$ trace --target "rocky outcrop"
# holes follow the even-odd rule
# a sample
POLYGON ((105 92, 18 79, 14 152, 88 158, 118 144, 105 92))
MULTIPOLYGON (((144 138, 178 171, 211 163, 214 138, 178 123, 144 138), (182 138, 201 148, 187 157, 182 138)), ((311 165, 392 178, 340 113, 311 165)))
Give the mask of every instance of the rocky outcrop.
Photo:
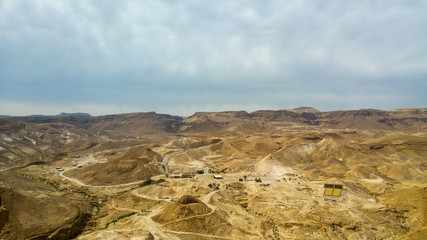
POLYGON ((9 172, 0 172, 0 194, 3 206, 0 211, 0 222, 6 222, 0 233, 0 239, 69 239, 77 237, 85 226, 90 216, 88 199, 75 194, 59 191, 48 185, 38 181, 9 172), (7 210, 3 209, 4 204, 7 206, 7 210))
POLYGON ((0 206, 0 231, 2 230, 5 225, 9 222, 9 211, 6 206, 0 206))

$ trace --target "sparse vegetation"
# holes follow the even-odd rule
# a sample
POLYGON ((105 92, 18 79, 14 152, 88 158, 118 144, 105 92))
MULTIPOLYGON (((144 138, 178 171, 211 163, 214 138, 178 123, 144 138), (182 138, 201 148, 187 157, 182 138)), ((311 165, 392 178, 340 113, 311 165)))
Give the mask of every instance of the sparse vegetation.
POLYGON ((166 182, 166 180, 164 179, 160 179, 155 182, 156 184, 166 182))
POLYGON ((279 233, 277 226, 277 224, 274 218, 267 215, 261 214, 263 213, 255 212, 249 212, 252 214, 258 216, 265 217, 268 221, 269 224, 272 229, 274 237, 275 240, 280 240, 282 239, 279 233))
POLYGON ((245 185, 239 182, 236 182, 232 183, 226 184, 226 188, 228 189, 237 190, 241 190, 245 189, 245 185))
POLYGON ((107 223, 104 229, 108 229, 109 225, 113 223, 114 224, 120 220, 131 216, 136 214, 138 212, 131 212, 131 213, 119 216, 119 217, 115 219, 111 222, 107 223))
POLYGON ((68 155, 65 153, 58 153, 60 154, 56 154, 53 158, 53 161, 57 161, 61 160, 68 155))
POLYGON ((209 182, 208 187, 214 190, 219 190, 220 188, 220 184, 218 183, 210 183, 209 182))
POLYGON ((153 180, 149 177, 140 184, 139 183, 139 187, 143 187, 153 184, 157 184, 162 183, 167 181, 164 179, 160 179, 156 181, 153 180))
POLYGON ((57 182, 43 177, 38 177, 26 174, 21 174, 21 175, 32 179, 46 184, 54 188, 59 191, 62 191, 66 189, 67 188, 63 188, 60 183, 57 182))
POLYGON ((150 177, 148 178, 138 186, 143 187, 144 187, 149 185, 153 183, 153 181, 150 177))
POLYGON ((28 167, 28 165, 24 165, 24 166, 13 167, 13 168, 8 169, 8 171, 14 171, 28 167))

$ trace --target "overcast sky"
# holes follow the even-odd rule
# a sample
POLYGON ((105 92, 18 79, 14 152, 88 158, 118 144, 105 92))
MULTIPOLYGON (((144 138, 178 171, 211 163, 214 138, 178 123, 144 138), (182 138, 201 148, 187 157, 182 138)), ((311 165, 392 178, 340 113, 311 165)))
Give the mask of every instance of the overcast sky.
POLYGON ((281 109, 303 106, 311 106, 323 111, 362 108, 391 109, 413 107, 427 107, 427 0, 357 0, 351 1, 333 0, 257 1, 241 0, 196 1, 84 0, 0 0, 0 114, 17 115, 42 114, 57 114, 61 112, 87 112, 94 115, 114 113, 151 111, 187 116, 197 111, 281 109))

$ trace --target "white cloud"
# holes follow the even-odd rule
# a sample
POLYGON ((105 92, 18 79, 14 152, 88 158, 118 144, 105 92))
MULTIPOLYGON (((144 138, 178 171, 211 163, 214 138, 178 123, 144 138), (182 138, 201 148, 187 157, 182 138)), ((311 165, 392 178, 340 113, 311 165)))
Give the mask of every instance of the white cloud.
MULTIPOLYGON (((373 1, 367 0, 347 2, 306 0, 302 1, 185 1, 181 2, 159 1, 79 1, 73 0, 55 1, 51 0, 29 1, 14 0, 0 2, 0 94, 3 101, 31 102, 55 102, 63 105, 70 101, 77 106, 83 101, 98 103, 114 111, 120 111, 120 106, 132 106, 138 103, 157 109, 168 107, 167 103, 179 101, 183 108, 196 109, 212 105, 221 109, 222 104, 242 106, 261 103, 267 106, 282 106, 275 98, 265 96, 305 94, 305 98, 290 97, 285 99, 293 105, 314 105, 308 101, 317 101, 309 96, 319 93, 335 96, 352 89, 354 95, 364 95, 364 90, 359 87, 361 81, 366 83, 377 82, 368 86, 378 92, 384 92, 382 86, 387 85, 391 94, 402 92, 414 105, 425 100, 426 85, 419 85, 420 79, 427 75, 427 27, 427 1, 383 0, 373 1), (65 98, 69 91, 78 97, 65 98), (204 101, 194 102, 195 97, 204 101), (66 88, 66 93, 57 93, 66 88), (220 104, 217 96, 221 96, 220 104)), ((332 107, 333 100, 323 103, 332 107)), ((381 101, 377 99, 375 104, 382 105, 381 101)))
POLYGON ((259 19, 258 15, 252 8, 246 7, 241 13, 240 11, 239 17, 243 19, 241 20, 252 22, 258 21, 259 19))

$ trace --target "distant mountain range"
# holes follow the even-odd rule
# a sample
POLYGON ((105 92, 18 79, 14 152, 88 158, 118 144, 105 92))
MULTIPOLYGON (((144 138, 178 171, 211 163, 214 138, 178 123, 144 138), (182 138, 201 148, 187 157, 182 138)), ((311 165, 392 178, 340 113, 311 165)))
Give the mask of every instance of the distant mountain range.
POLYGON ((47 118, 51 118, 63 116, 92 116, 88 113, 67 113, 63 112, 57 115, 38 115, 20 116, 4 115, 0 115, 0 117, 14 117, 18 118, 23 117, 32 117, 47 118))
POLYGON ((29 123, 61 123, 70 124, 78 128, 103 135, 116 136, 129 136, 165 133, 172 133, 223 132, 255 132, 293 126, 298 127, 316 127, 336 129, 369 129, 414 131, 427 130, 427 108, 402 109, 387 111, 368 109, 339 111, 321 112, 311 107, 303 107, 294 109, 276 110, 261 110, 249 113, 245 111, 203 112, 197 112, 188 117, 182 117, 165 114, 158 114, 154 112, 120 114, 100 116, 92 116, 86 113, 64 113, 54 116, 37 115, 22 117, 10 117, 29 123))

